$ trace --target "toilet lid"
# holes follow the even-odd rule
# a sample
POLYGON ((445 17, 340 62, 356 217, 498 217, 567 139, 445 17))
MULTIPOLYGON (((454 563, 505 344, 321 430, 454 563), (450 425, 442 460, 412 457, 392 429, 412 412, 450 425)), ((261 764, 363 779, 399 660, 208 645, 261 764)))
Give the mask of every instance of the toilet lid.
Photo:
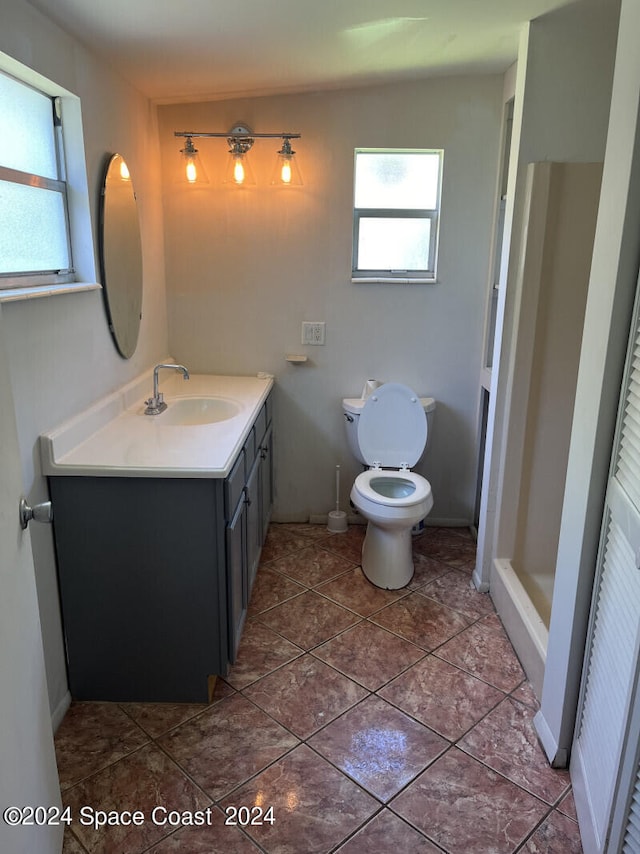
POLYGON ((358 441, 366 463, 370 466, 377 462, 384 467, 400 468, 404 464, 411 467, 418 461, 425 447, 427 436, 427 420, 422 404, 416 393, 410 387, 397 383, 386 383, 378 388, 367 400, 360 415, 358 423, 358 441))

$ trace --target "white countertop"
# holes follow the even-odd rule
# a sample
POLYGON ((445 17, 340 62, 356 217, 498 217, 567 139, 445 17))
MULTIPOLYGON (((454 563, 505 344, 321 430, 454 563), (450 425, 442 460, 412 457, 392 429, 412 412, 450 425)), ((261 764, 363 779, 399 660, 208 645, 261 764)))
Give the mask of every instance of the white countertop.
POLYGON ((239 406, 239 413, 226 420, 207 424, 182 426, 162 425, 162 415, 146 417, 144 400, 152 394, 152 373, 139 378, 41 437, 40 444, 43 474, 53 476, 100 476, 177 478, 181 477, 222 478, 227 476, 249 433, 250 429, 273 385, 272 377, 195 375, 185 382, 179 373, 164 370, 160 374, 160 389, 168 405, 180 398, 216 396, 231 400, 239 406))

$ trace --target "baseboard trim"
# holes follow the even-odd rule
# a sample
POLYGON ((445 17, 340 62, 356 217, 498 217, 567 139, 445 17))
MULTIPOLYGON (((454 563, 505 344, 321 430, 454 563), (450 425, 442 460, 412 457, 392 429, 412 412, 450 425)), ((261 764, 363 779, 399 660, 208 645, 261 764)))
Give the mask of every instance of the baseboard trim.
POLYGON ((55 734, 71 704, 71 696, 69 691, 67 691, 52 713, 51 716, 52 729, 55 734))
POLYGON ((489 593, 511 642, 537 697, 541 699, 548 640, 548 630, 532 604, 528 594, 513 569, 509 560, 503 559, 494 559, 491 573, 489 593))
POLYGON ((567 768, 569 761, 569 751, 564 748, 559 748, 558 743, 553 733, 546 720, 542 711, 538 711, 534 717, 533 723, 540 742, 552 767, 557 768, 567 768))

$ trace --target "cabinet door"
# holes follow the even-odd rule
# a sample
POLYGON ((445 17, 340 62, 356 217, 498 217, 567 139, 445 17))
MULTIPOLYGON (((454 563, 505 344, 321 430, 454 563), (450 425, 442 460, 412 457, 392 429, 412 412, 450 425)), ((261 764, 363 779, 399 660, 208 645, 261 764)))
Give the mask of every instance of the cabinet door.
POLYGON ((260 468, 260 499, 261 544, 263 544, 266 536, 273 502, 273 470, 272 447, 272 429, 270 426, 262 441, 260 448, 261 467, 260 468))
POLYGON ((244 496, 239 503, 232 521, 228 525, 226 531, 226 539, 227 559, 226 563, 227 581, 229 648, 229 660, 232 665, 235 661, 246 614, 248 595, 247 574, 246 539, 246 506, 244 496))
POLYGON ((260 457, 258 457, 250 474, 245 488, 246 498, 247 534, 248 593, 250 593, 256 573, 262 544, 261 510, 259 496, 259 476, 261 465, 260 457))

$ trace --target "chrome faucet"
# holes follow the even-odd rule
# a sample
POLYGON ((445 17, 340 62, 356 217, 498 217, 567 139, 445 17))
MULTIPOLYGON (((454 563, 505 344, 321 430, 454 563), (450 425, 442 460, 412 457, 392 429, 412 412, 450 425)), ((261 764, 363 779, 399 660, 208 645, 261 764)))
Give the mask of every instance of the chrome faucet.
POLYGON ((155 366, 153 374, 153 396, 144 402, 147 404, 144 414, 149 415, 157 415, 163 412, 168 407, 164 401, 163 394, 158 391, 158 373, 161 368, 171 369, 176 370, 181 372, 184 380, 189 380, 189 372, 183 365, 175 364, 159 364, 155 366))

